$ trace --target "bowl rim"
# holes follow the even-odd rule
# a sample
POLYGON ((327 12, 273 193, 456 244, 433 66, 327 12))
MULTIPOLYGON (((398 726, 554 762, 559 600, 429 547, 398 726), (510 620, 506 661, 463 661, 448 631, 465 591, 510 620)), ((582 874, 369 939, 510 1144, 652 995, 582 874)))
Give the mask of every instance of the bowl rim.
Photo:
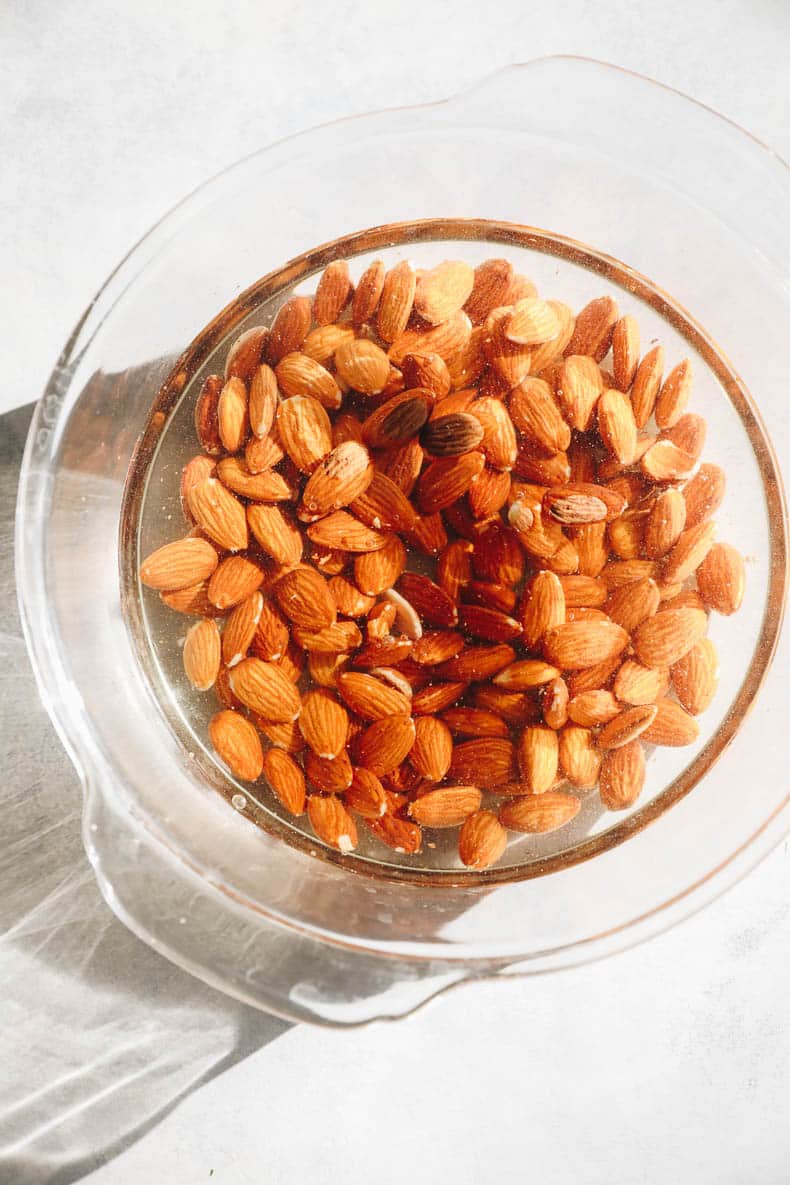
POLYGON ((750 663, 723 722, 689 764, 651 800, 614 825, 555 854, 531 862, 481 870, 411 868, 380 863, 369 857, 336 852, 311 835, 286 824, 243 791, 244 805, 239 805, 239 788, 202 763, 200 773, 240 813, 269 834, 300 850, 362 876, 434 889, 476 888, 521 882, 568 869, 613 849, 650 825, 689 794, 725 752, 752 707, 769 670, 779 640, 787 596, 787 520, 782 479, 772 445, 753 397, 720 346, 681 304, 652 280, 619 259, 573 238, 522 223, 475 218, 432 218, 385 224, 355 231, 303 252, 257 280, 227 304, 189 343, 162 383, 131 460, 123 493, 119 530, 119 558, 122 614, 142 673, 167 724, 183 745, 186 730, 170 699, 155 692, 162 678, 142 622, 143 591, 139 579, 139 524, 148 471, 162 431, 189 383, 216 349, 259 306, 338 259, 350 261, 372 251, 430 241, 483 242, 494 246, 503 244, 551 255, 586 269, 651 307, 704 359, 739 416, 759 468, 767 511, 771 560, 764 616, 750 663))

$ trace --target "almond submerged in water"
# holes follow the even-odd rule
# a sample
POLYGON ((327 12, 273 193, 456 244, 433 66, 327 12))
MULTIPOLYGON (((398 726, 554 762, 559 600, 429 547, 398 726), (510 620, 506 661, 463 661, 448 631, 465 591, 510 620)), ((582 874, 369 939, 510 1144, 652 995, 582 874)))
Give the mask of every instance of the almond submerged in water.
POLYGON ((317 841, 349 854, 363 838, 366 858, 389 850, 410 861, 423 849, 443 865, 448 833, 454 833, 460 867, 484 871, 502 858, 511 828, 530 855, 563 851, 564 840, 550 837, 579 813, 582 793, 597 790, 601 806, 619 811, 632 809, 648 779, 648 747, 690 745, 701 733, 697 718, 713 702, 718 676, 716 650, 706 635, 709 614, 732 615, 743 601, 745 565, 735 547, 715 540, 712 517, 725 495, 725 473, 702 458, 707 424, 692 408, 691 365, 653 342, 643 356, 638 321, 604 293, 578 311, 543 295, 504 258, 476 266, 451 258, 429 268, 375 259, 363 272, 337 258, 318 276, 314 294, 288 298, 271 322, 243 332, 228 350, 224 372, 207 376, 194 404, 200 451, 189 450, 179 486, 189 537, 164 544, 142 561, 139 578, 165 607, 186 615, 182 667, 195 692, 214 694, 220 707, 208 731, 218 757, 235 777, 267 785, 282 810, 306 817, 317 841))

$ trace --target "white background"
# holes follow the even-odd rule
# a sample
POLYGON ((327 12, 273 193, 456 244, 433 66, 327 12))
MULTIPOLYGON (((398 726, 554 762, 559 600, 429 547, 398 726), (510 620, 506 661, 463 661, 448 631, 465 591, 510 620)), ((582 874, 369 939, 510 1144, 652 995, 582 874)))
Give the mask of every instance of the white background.
MULTIPOLYGON (((790 1179, 790 901, 787 845, 724 899, 665 937, 602 964, 540 980, 464 989, 400 1025, 339 1034, 295 1027, 199 1089, 131 1147, 87 1178, 94 1185, 194 1185, 275 1185, 293 1182, 522 1182, 561 1185, 664 1183, 785 1185, 790 1179)), ((141 234, 182 195, 241 155, 301 128, 363 110, 439 99, 508 62, 560 51, 598 57, 655 77, 718 109, 790 158, 790 6, 783 0, 625 0, 464 5, 461 0, 399 0, 398 4, 228 2, 172 3, 149 0, 9 0, 0 11, 0 302, 4 344, 0 412, 36 398, 68 332, 108 272, 141 234)))

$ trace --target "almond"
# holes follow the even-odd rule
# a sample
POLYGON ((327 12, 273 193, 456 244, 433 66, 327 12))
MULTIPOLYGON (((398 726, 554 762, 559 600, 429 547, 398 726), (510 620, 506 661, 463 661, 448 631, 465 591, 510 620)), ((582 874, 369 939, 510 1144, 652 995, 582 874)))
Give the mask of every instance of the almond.
POLYGON ((577 555, 579 573, 585 575, 596 577, 602 572, 608 558, 608 552, 605 545, 606 529, 606 524, 599 522, 579 525, 569 528, 569 534, 577 555))
POLYGON ((288 626, 277 606, 269 600, 264 600, 254 635, 250 647, 253 655, 266 661, 278 662, 282 659, 288 648, 290 637, 288 626))
POLYGON ((312 787, 325 793, 344 793, 352 783, 353 775, 353 768, 347 751, 343 750, 333 759, 321 758, 311 750, 307 750, 304 760, 304 767, 306 776, 312 787))
POLYGON ((220 440, 224 449, 231 453, 237 452, 243 445, 249 432, 249 422, 247 406, 247 393, 245 385, 240 378, 232 377, 226 382, 221 392, 217 407, 217 417, 220 440))
POLYGON ((304 514, 310 518, 318 518, 348 505, 363 494, 373 480, 374 469, 365 445, 349 440, 337 446, 323 458, 313 470, 304 488, 301 505, 304 514))
POLYGON ((423 448, 434 457, 453 457, 469 452, 477 447, 483 439, 484 431, 482 424, 476 416, 465 412, 459 412, 430 420, 421 433, 420 442, 423 448))
POLYGON ((269 333, 268 329, 262 326, 255 326, 241 333, 231 346, 228 352, 225 368, 225 378, 239 377, 245 383, 250 381, 256 368, 260 363, 269 333))
POLYGON ((353 296, 352 307, 352 322, 357 329, 373 318, 376 312, 383 289, 385 277, 385 267, 383 261, 375 260, 367 268, 360 278, 353 296))
POLYGON ((406 541, 411 548, 430 556, 438 556, 447 545, 449 539, 440 513, 419 516, 413 529, 406 533, 406 541))
POLYGON ((481 708, 467 707, 450 708, 442 714, 442 720, 454 734, 470 737, 508 737, 508 727, 502 717, 495 713, 481 708))
POLYGON ((333 447, 337 446, 350 440, 360 444, 363 444, 362 422, 355 415, 348 412, 344 412, 336 416, 331 426, 333 447))
POLYGON ((294 626, 294 641, 307 652, 330 654, 347 652, 355 649, 361 645, 362 635, 356 623, 349 621, 338 621, 317 631, 298 626, 294 626))
POLYGON ((507 642, 519 636, 522 632, 520 623, 513 618, 499 611, 485 607, 473 605, 466 605, 461 607, 459 617, 461 625, 465 632, 475 637, 486 640, 507 642))
POLYGON ((170 608, 178 612, 192 616, 201 617, 209 617, 219 615, 220 611, 209 599, 207 595, 207 581, 203 581, 187 586, 180 590, 164 591, 160 592, 160 600, 170 608))
POLYGON ((570 478, 570 468, 566 451, 558 452, 549 457, 542 455, 536 446, 529 443, 521 447, 518 453, 514 470, 518 475, 530 481, 535 481, 550 486, 566 484, 570 478))
POLYGON ((345 804, 352 811, 367 819, 378 819, 386 813, 387 807, 387 795, 379 779, 369 770, 362 768, 358 768, 354 770, 352 783, 344 794, 345 804))
POLYGON ((570 429, 564 420, 549 384, 539 378, 525 378, 511 394, 509 402, 510 415, 514 426, 532 442, 551 454, 567 449, 571 438, 570 429))
POLYGON ((415 437, 403 444, 390 449, 380 457, 378 464, 379 470, 392 480, 401 490, 407 498, 411 496, 419 476, 424 458, 423 448, 415 437))
POLYGON ((285 809, 294 815, 301 815, 305 810, 306 789, 304 776, 301 769, 288 753, 279 748, 270 748, 263 757, 263 772, 276 796, 285 809))
MULTIPOLYGON (((300 351, 322 365, 336 360, 336 355, 342 347, 356 340, 353 327, 347 324, 328 323, 324 325, 320 325, 308 334, 300 351)), ((387 362, 387 374, 390 366, 387 362)))
POLYGON ((489 789, 502 783, 514 780, 517 773, 515 748, 510 740, 495 738, 480 738, 464 742, 454 747, 449 774, 450 778, 460 783, 469 784, 479 781, 483 789, 489 789))
POLYGON ((225 666, 230 669, 236 665, 245 657, 254 637, 263 606, 263 595, 259 592, 255 592, 235 607, 229 617, 222 636, 222 660, 225 666))
POLYGON ((603 521, 609 516, 606 503, 599 497, 584 493, 569 491, 567 486, 548 491, 544 498, 544 507, 559 523, 573 525, 603 521))
POLYGON ((644 428, 652 415, 661 385, 664 365, 664 351, 662 346, 656 345, 644 357, 638 365, 631 389, 631 402, 635 420, 639 429, 644 428))
POLYGON ((578 670, 566 675, 570 695, 574 696, 586 691, 599 689, 608 685, 620 665, 621 657, 619 653, 588 668, 578 670))
MULTIPOLYGON (((483 339, 483 349, 497 384, 506 390, 514 388, 528 376, 532 362, 533 347, 514 342, 505 333, 512 311, 508 308, 501 308, 493 311, 486 320, 483 339)), ((490 394, 496 394, 496 390, 491 390, 490 394)))
POLYGON ((318 400, 309 396, 295 396, 280 404, 277 414, 277 427, 284 449, 298 469, 309 474, 332 449, 332 434, 330 421, 326 411, 318 400))
POLYGON ((230 685, 233 692, 243 704, 270 721, 286 723, 297 718, 300 710, 300 697, 295 687, 276 665, 255 658, 245 658, 230 673, 230 685))
POLYGON ((379 406, 363 423, 363 436, 366 443, 373 448, 388 448, 407 442, 418 433, 427 419, 432 400, 431 393, 423 389, 414 389, 395 395, 379 406))
POLYGON ((458 617, 457 609, 448 595, 440 586, 425 576, 412 572, 404 572, 398 583, 398 591, 414 608, 418 615, 426 625, 442 628, 450 627, 456 624, 458 617))
POLYGON ((303 539, 298 526, 276 506, 263 504, 250 504, 247 508, 247 519, 251 531, 263 551, 281 565, 290 565, 298 563, 302 556, 303 539))
POLYGON ((507 501, 511 488, 510 472, 486 467, 482 470, 468 491, 469 507, 473 516, 477 519, 490 519, 497 515, 507 501))
POLYGON ((485 345, 486 333, 483 325, 473 327, 461 345, 451 352, 446 353, 446 365, 452 387, 460 389, 481 381, 486 365, 485 345))
POLYGON ((481 452, 471 451, 462 456, 441 458, 434 461, 424 470, 418 484, 418 499, 420 508, 424 514, 430 515, 443 509, 464 495, 484 467, 485 459, 481 452))
POLYGON ((726 481, 724 472, 715 464, 702 464, 695 476, 685 485, 682 492, 686 506, 686 528, 697 526, 711 517, 721 504, 724 496, 726 481))
POLYGON ((265 348, 266 361, 274 367, 287 354, 298 350, 304 341, 310 328, 312 317, 311 301, 308 297, 298 296, 290 299, 281 306, 274 320, 265 348))
POLYGON ((248 443, 245 449, 245 462, 249 471, 253 473, 259 473, 278 465, 285 455, 284 451, 281 446, 276 428, 273 428, 269 436, 261 438, 253 437, 248 443))
POLYGON ((606 296, 590 301, 577 316, 574 330, 565 354, 589 355, 599 362, 607 353, 612 339, 613 331, 619 315, 617 304, 613 298, 606 296))
POLYGON ((664 698, 658 701, 656 715, 648 729, 642 734, 642 741, 649 744, 676 747, 693 743, 699 735, 699 727, 695 719, 685 711, 681 705, 673 700, 664 698))
POLYGON ((634 380, 639 361, 640 343, 640 336, 638 324, 632 315, 624 315, 615 325, 612 337, 612 350, 614 377, 617 387, 622 391, 628 391, 634 380))
POLYGON ((667 669, 648 667, 628 658, 620 668, 614 681, 614 695, 622 702, 637 706, 653 703, 666 693, 669 681, 667 669))
POLYGON ((601 767, 599 791, 602 803, 610 810, 622 810, 633 804, 640 795, 645 779, 645 760, 643 748, 638 740, 632 740, 621 747, 609 750, 605 755, 601 767))
POLYGON ((164 545, 149 555, 140 567, 140 580, 148 587, 169 592, 176 591, 197 585, 208 579, 217 568, 218 558, 216 550, 207 540, 195 537, 183 539, 164 545))
POLYGON ((662 558, 675 544, 683 531, 686 521, 686 504, 683 495, 679 490, 672 488, 661 493, 654 503, 647 520, 644 538, 645 553, 651 558, 656 559, 662 558))
POLYGON ((217 713, 210 722, 208 729, 211 742, 218 755, 234 776, 246 781, 256 781, 260 775, 263 767, 263 754, 259 735, 253 724, 238 712, 225 710, 217 713))
POLYGON ((471 578, 471 564, 472 544, 462 538, 448 544, 439 557, 437 563, 437 580, 453 602, 457 600, 461 589, 471 578))
POLYGON ((351 502, 350 509, 358 519, 377 530, 408 532, 414 529, 418 521, 418 516, 409 500, 396 483, 376 468, 371 480, 363 492, 351 502))
POLYGON ((406 551, 399 537, 394 534, 387 534, 383 546, 376 551, 357 555, 354 561, 354 578, 357 586, 364 595, 376 596, 395 584, 406 565, 406 551))
POLYGON ((506 259, 489 259, 478 265, 474 272, 473 286, 464 308, 474 325, 480 325, 494 309, 508 305, 506 297, 513 278, 513 267, 506 259))
POLYGON ((649 728, 655 718, 658 709, 655 704, 629 707, 623 710, 601 729, 597 739, 598 747, 602 749, 611 749, 621 747, 636 739, 649 728))
POLYGON ((350 661, 349 653, 327 652, 312 650, 307 653, 307 664, 310 677, 313 683, 318 687, 332 689, 336 687, 338 676, 344 672, 350 661))
POLYGON ((408 714, 396 714, 375 721, 363 731, 356 742, 356 757, 358 764, 370 770, 379 777, 393 769, 401 763, 409 753, 414 743, 416 734, 415 723, 408 714))
POLYGON ((208 598, 217 609, 224 610, 232 607, 248 597, 260 587, 265 576, 261 568, 246 556, 232 555, 221 561, 209 580, 207 591, 208 598))
POLYGON ((447 364, 441 356, 435 353, 424 354, 414 353, 405 355, 402 364, 402 370, 405 388, 427 388, 438 402, 449 394, 452 384, 447 364))
POLYGON ((457 826, 480 808, 482 797, 480 790, 474 786, 458 785, 449 785, 433 789, 419 796, 408 808, 410 816, 421 826, 434 829, 457 826))
POLYGON ((726 543, 716 543, 711 547, 706 556, 697 569, 697 584, 700 595, 708 608, 726 616, 732 615, 738 610, 743 600, 745 583, 745 574, 743 557, 737 549, 726 543))
MULTIPOLYGON (((429 715, 418 716, 415 722, 416 736, 409 758, 412 765, 422 776, 432 782, 441 781, 447 772, 451 761, 453 748, 452 735, 448 726, 441 720, 429 715)), ((417 821, 427 825, 427 821, 412 812, 417 821)))
POLYGON ((703 417, 693 413, 687 413, 680 417, 672 427, 663 431, 660 438, 669 440, 678 447, 696 460, 700 456, 705 443, 707 432, 707 426, 703 417))
POLYGON ((217 478, 209 478, 190 489, 188 497, 189 509, 195 521, 201 529, 224 550, 237 551, 245 549, 248 543, 248 534, 244 506, 217 478))
POLYGON ((559 764, 563 774, 573 786, 579 789, 591 789, 598 781, 601 765, 601 754, 595 747, 593 734, 590 729, 573 725, 568 725, 560 731, 558 741, 559 764))
POLYGON ((330 759, 336 757, 345 746, 348 729, 348 713, 328 690, 322 688, 308 692, 303 698, 299 718, 299 727, 306 742, 319 757, 330 759))
POLYGON ((654 561, 639 559, 615 561, 608 562, 601 573, 601 578, 611 591, 647 578, 655 578, 657 574, 657 566, 654 561))
POLYGON ((599 367, 593 358, 582 355, 572 355, 565 358, 559 368, 556 381, 556 392, 559 403, 566 420, 572 427, 585 432, 589 429, 597 403, 603 391, 603 381, 599 367))
POLYGON ((259 473, 251 473, 245 462, 236 457, 228 456, 219 461, 216 467, 216 474, 223 485, 234 493, 255 501, 272 502, 289 500, 293 498, 293 490, 282 474, 269 470, 259 473))
POLYGON ((196 402, 194 418, 196 433, 202 449, 212 456, 220 455, 223 451, 223 445, 219 435, 218 407, 220 396, 225 383, 220 375, 209 375, 205 379, 196 402))
POLYGON ((567 685, 563 677, 557 677, 544 687, 541 698, 541 709, 545 723, 552 729, 559 730, 566 724, 568 717, 569 694, 567 685))
POLYGON ((322 274, 317 286, 313 304, 313 316, 319 327, 336 321, 352 297, 352 288, 347 261, 338 259, 329 263, 322 274))
MULTIPOLYGON (((463 595, 466 601, 471 605, 494 610, 499 613, 506 615, 515 610, 517 598, 517 594, 513 588, 505 585, 489 581, 473 580, 463 589, 463 595)), ((517 633, 521 632, 520 624, 517 633)))
POLYGON ((376 820, 366 820, 368 828, 375 838, 397 852, 405 854, 415 854, 420 851, 422 842, 422 831, 418 824, 397 817, 388 813, 376 820))
POLYGON ((507 832, 494 814, 490 811, 478 810, 466 818, 459 834, 459 857, 465 866, 475 869, 483 869, 496 863, 504 853, 507 842, 507 832))
POLYGON ((562 585, 566 609, 582 607, 597 607, 603 605, 608 595, 606 585, 600 580, 594 577, 577 575, 564 575, 559 578, 562 585))
POLYGON ((672 428, 681 417, 690 398, 692 381, 692 367, 689 359, 684 359, 668 375, 662 386, 655 405, 655 417, 658 427, 662 429, 672 428))
POLYGON ((211 620, 203 620, 194 624, 187 633, 183 651, 183 662, 185 673, 192 686, 201 691, 205 691, 212 687, 219 671, 221 652, 221 647, 219 631, 215 621, 211 620))
POLYGON ((468 646, 457 656, 435 668, 435 673, 441 678, 465 682, 478 681, 491 678, 514 661, 516 653, 508 644, 495 644, 486 646, 468 646))
POLYGON ((565 598, 560 580, 553 572, 538 572, 523 596, 521 607, 521 619, 525 644, 530 647, 535 647, 549 629, 564 623, 565 617, 565 598))
POLYGON ((268 722, 259 716, 254 715, 255 724, 274 747, 290 755, 298 754, 305 748, 304 741, 299 731, 297 722, 279 723, 268 722))
POLYGON ((189 492, 196 485, 207 479, 216 475, 217 463, 214 458, 204 455, 199 455, 192 458, 184 467, 181 474, 180 493, 181 507, 185 517, 190 522, 194 521, 189 510, 188 503, 189 492))
POLYGON ((449 364, 454 354, 462 350, 471 338, 471 323, 467 315, 462 311, 458 311, 442 323, 427 330, 408 329, 396 337, 390 347, 388 355, 392 364, 397 367, 401 365, 407 355, 415 353, 425 354, 436 353, 449 364))
POLYGON ((404 261, 394 266, 385 276, 377 311, 377 328, 379 336, 386 342, 390 343, 403 333, 412 310, 416 286, 416 272, 412 263, 404 261))
POLYGON ((554 339, 560 331, 561 323, 557 313, 550 303, 533 296, 527 296, 516 302, 510 316, 504 323, 504 333, 509 340, 518 344, 536 346, 554 339))
POLYGON ((711 550, 715 528, 712 522, 706 521, 683 531, 665 559, 662 576, 665 584, 681 583, 696 571, 711 550))
POLYGON ((695 458, 668 439, 659 439, 646 450, 640 461, 640 466, 644 474, 656 482, 680 480, 690 475, 694 468, 695 458))
POLYGON ((355 822, 338 797, 332 795, 326 796, 310 795, 307 800, 307 812, 310 823, 317 837, 329 846, 345 853, 352 851, 357 846, 358 836, 355 822))
POLYGON ((374 597, 363 595, 355 584, 343 576, 338 575, 331 578, 328 585, 330 594, 335 604, 338 613, 346 616, 355 618, 366 617, 375 604, 374 597))
POLYGON ((388 537, 382 532, 367 526, 345 510, 338 510, 308 527, 307 535, 315 543, 333 549, 356 553, 374 551, 384 547, 388 537))
POLYGON ((335 365, 339 376, 352 389, 366 395, 375 395, 383 390, 389 377, 390 363, 386 354, 374 343, 365 339, 353 338, 338 349, 335 355, 335 365))
POLYGON ((613 622, 579 621, 556 626, 546 631, 543 641, 544 654, 549 662, 559 667, 573 670, 593 666, 603 662, 622 652, 630 639, 626 631, 613 622))
POLYGON ((323 366, 307 355, 299 352, 288 353, 277 365, 275 371, 278 387, 285 397, 299 396, 315 398, 324 408, 335 409, 340 407, 342 396, 339 388, 332 374, 323 366))
POLYGON ((621 464, 629 465, 635 460, 637 440, 637 429, 630 401, 622 392, 610 387, 602 393, 597 404, 597 417, 599 434, 608 450, 621 464))
POLYGON ((478 421, 482 429, 480 445, 488 463, 496 469, 509 471, 514 465, 518 450, 518 444, 514 425, 506 406, 500 400, 489 397, 475 400, 470 406, 469 413, 478 421))
POLYGON ((432 683, 422 688, 413 695, 411 702, 411 710, 414 716, 429 715, 434 715, 442 712, 456 702, 466 690, 466 682, 456 681, 432 683))
POLYGON ((512 726, 519 726, 538 719, 537 704, 525 694, 509 692, 489 683, 480 683, 475 687, 473 695, 475 705, 479 709, 493 712, 512 726))
POLYGON ((663 611, 643 622, 634 635, 634 642, 638 659, 646 666, 657 667, 672 666, 704 635, 707 624, 706 613, 693 608, 677 608, 663 611))
POLYGON ((647 577, 615 589, 610 595, 605 609, 610 619, 631 633, 644 621, 653 616, 659 608, 660 594, 658 586, 652 578, 647 577))
POLYGON ((595 689, 578 693, 569 700, 568 707, 568 717, 573 723, 585 728, 593 727, 605 724, 616 717, 621 711, 621 706, 612 692, 604 689, 595 689))
POLYGON ((702 638, 680 659, 673 665, 671 673, 673 685, 681 704, 686 711, 695 716, 706 710, 711 704, 718 686, 718 658, 714 644, 709 638, 702 638))
POLYGON ((524 659, 512 663, 492 677, 495 685, 510 691, 523 691, 546 684, 558 677, 560 673, 557 668, 537 659, 524 659))
POLYGON ((557 791, 548 791, 538 795, 526 795, 515 799, 503 805, 499 812, 499 821, 508 829, 529 833, 545 833, 555 830, 571 821, 578 814, 581 804, 577 796, 557 791))
POLYGON ((533 725, 525 728, 519 741, 518 756, 522 776, 531 794, 543 794, 550 790, 556 778, 558 766, 558 740, 556 731, 542 725, 533 725))
POLYGON ((414 298, 414 308, 422 318, 432 324, 441 324, 455 313, 462 309, 472 291, 474 283, 474 273, 471 267, 462 261, 445 261, 432 269, 421 273, 417 281, 414 298))

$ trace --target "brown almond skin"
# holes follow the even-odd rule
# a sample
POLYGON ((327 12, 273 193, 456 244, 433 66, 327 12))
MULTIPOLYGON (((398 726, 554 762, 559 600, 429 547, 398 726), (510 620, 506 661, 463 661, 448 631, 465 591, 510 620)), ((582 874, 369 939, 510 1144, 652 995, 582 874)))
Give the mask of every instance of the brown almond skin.
POLYGON ((274 584, 272 592, 284 616, 298 626, 311 630, 318 631, 334 623, 337 615, 336 607, 326 580, 320 573, 308 567, 299 567, 285 574, 274 584))
POLYGON ((684 655, 672 668, 672 682, 681 705, 692 715, 698 715, 708 708, 714 697, 718 684, 718 659, 714 643, 708 638, 703 638, 684 655))
POLYGON ((697 584, 699 592, 707 607, 724 616, 730 616, 740 608, 743 600, 745 584, 745 572, 743 558, 738 550, 726 543, 716 543, 710 549, 708 553, 697 569, 697 584))
POLYGON ((722 469, 714 464, 706 463, 701 465, 694 477, 686 483, 682 491, 686 507, 686 528, 694 527, 712 516, 721 504, 725 492, 726 478, 722 469))
POLYGON ((627 632, 613 622, 595 622, 584 621, 564 624, 548 630, 544 636, 543 645, 544 653, 548 661, 562 669, 580 669, 597 665, 621 653, 630 640, 627 632))
POLYGON ((440 828, 459 826, 468 817, 480 808, 482 797, 480 790, 473 786, 443 786, 420 795, 408 808, 410 817, 423 827, 440 828))
POLYGON ((143 584, 151 588, 164 591, 176 591, 196 585, 210 578, 217 567, 219 557, 216 550, 209 541, 198 538, 188 538, 166 544, 147 557, 140 567, 140 578, 143 584))
POLYGON ((570 724, 564 727, 559 734, 559 763, 561 771, 571 784, 578 789, 590 789, 596 785, 598 781, 602 758, 594 743, 594 735, 591 730, 570 724))
POLYGON ((684 708, 673 700, 665 698, 658 701, 656 715, 650 726, 642 734, 641 738, 644 743, 674 747, 682 746, 693 743, 699 735, 699 726, 694 718, 686 712, 684 708))
POLYGON ((639 740, 632 740, 619 748, 610 750, 604 757, 600 775, 600 795, 602 803, 610 810, 623 810, 633 804, 639 796, 643 787, 645 778, 645 762, 644 751, 639 740))
POLYGON ((263 772, 278 799, 289 813, 299 816, 305 811, 306 789, 304 775, 300 767, 288 753, 278 748, 270 748, 265 754, 263 760, 263 772))
POLYGON ((619 748, 636 739, 649 728, 655 718, 658 710, 655 704, 626 708, 601 729, 597 739, 598 748, 609 749, 619 748))
POLYGON ((450 779, 465 784, 473 784, 477 781, 484 783, 481 788, 486 789, 502 783, 515 780, 517 776, 517 767, 515 747, 510 740, 495 738, 482 738, 464 742, 455 746, 449 773, 450 779))
POLYGON ((409 753, 414 743, 416 734, 414 721, 408 715, 393 715, 373 722, 359 737, 355 746, 355 754, 357 762, 378 776, 387 773, 401 763, 409 753))
POLYGON ((223 710, 214 716, 209 725, 209 734, 212 744, 219 755, 235 776, 245 781, 255 781, 260 776, 263 766, 263 753, 259 736, 253 724, 238 712, 223 710))
POLYGON ((320 797, 316 795, 310 795, 307 800, 307 814, 313 830, 318 838, 328 845, 342 852, 352 851, 357 845, 358 839, 356 824, 339 798, 334 796, 320 797))
POLYGON ((507 845, 507 832, 493 812, 483 810, 475 812, 465 820, 459 834, 459 856, 463 864, 469 868, 482 870, 496 863, 504 853, 507 845))
POLYGON ((707 627, 706 613, 693 608, 679 608, 660 612, 644 621, 635 632, 634 643, 637 658, 647 667, 671 667, 702 638, 707 627))
POLYGON ((578 813, 582 803, 576 796, 558 791, 547 791, 546 793, 525 795, 512 800, 501 807, 499 813, 500 822, 508 829, 537 834, 545 833, 555 830, 571 821, 578 813))

